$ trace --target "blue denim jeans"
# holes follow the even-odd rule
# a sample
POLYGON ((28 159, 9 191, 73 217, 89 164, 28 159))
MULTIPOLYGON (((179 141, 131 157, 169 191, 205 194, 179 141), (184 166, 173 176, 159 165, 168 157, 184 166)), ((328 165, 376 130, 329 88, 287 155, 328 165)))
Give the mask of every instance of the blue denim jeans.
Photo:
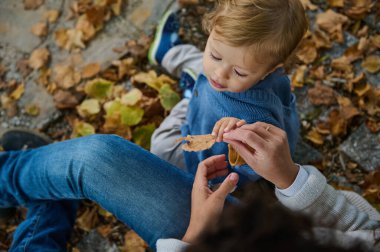
POLYGON ((69 234, 74 218, 78 199, 89 199, 96 202, 134 230, 154 249, 158 238, 180 238, 184 235, 190 219, 191 191, 194 178, 192 174, 187 173, 164 161, 138 146, 115 135, 94 135, 56 143, 35 149, 20 151, 0 153, 0 207, 6 207, 22 205, 29 207, 28 219, 18 227, 12 247, 12 251, 65 251, 68 237, 64 232, 69 234), (58 233, 62 235, 56 239, 48 239, 58 233))

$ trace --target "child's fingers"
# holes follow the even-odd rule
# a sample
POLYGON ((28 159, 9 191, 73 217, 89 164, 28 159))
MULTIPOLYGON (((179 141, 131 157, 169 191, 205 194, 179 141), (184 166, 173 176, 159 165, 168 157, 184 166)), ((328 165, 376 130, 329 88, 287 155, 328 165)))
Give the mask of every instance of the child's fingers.
POLYGON ((236 126, 237 119, 230 119, 228 123, 224 130, 224 132, 226 132, 230 131, 230 130, 235 128, 236 126))
POLYGON ((236 124, 237 127, 241 127, 242 125, 246 124, 246 121, 244 120, 239 120, 236 124))
POLYGON ((213 131, 212 129, 212 134, 213 136, 217 136, 222 123, 222 120, 219 120, 214 126, 213 131))
POLYGON ((225 129, 228 125, 229 124, 229 120, 224 120, 222 123, 221 127, 219 129, 217 140, 218 142, 222 141, 223 137, 224 132, 225 134, 225 129))

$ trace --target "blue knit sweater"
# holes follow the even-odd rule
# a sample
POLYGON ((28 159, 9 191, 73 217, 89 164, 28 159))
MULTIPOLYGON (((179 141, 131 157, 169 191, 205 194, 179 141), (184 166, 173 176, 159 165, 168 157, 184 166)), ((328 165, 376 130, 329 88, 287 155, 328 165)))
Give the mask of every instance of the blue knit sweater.
MULTIPOLYGON (((216 122, 224 117, 232 117, 243 119, 249 124, 260 121, 272 124, 285 130, 287 134, 291 152, 293 153, 297 142, 299 127, 299 122, 296 110, 295 97, 291 92, 289 78, 283 74, 281 69, 267 76, 267 77, 246 91, 238 93, 230 92, 222 92, 214 90, 210 85, 206 77, 203 73, 200 74, 195 84, 192 97, 190 101, 186 119, 186 123, 181 127, 182 136, 193 135, 210 134, 216 122)), ((188 152, 184 151, 186 165, 189 171, 195 174, 199 162, 211 156, 224 153, 228 157, 228 150, 227 143, 215 143, 212 148, 198 152, 188 152)), ((247 179, 252 180, 256 180, 260 178, 249 166, 245 165, 240 167, 235 167, 234 170, 247 179)))

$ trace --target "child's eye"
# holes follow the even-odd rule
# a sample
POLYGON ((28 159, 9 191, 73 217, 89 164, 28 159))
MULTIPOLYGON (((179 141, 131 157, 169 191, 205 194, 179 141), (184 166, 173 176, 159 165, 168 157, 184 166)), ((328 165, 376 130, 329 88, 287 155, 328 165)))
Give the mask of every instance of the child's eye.
POLYGON ((235 69, 234 70, 235 74, 239 76, 240 77, 245 77, 248 75, 240 73, 235 69))
POLYGON ((219 61, 222 59, 215 56, 210 52, 210 57, 214 60, 219 61))

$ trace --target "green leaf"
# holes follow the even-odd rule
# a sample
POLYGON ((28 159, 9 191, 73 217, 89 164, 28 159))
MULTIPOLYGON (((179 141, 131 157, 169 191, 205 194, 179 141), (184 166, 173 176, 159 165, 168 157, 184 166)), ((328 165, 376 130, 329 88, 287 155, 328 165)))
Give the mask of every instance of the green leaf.
POLYGON ((130 90, 127 94, 123 95, 121 99, 121 103, 125 105, 132 105, 130 106, 136 105, 137 102, 140 101, 143 95, 141 91, 139 89, 133 88, 135 89, 130 90))
POLYGON ((137 144, 148 150, 150 149, 151 136, 156 128, 155 124, 153 123, 152 123, 138 127, 135 128, 132 135, 133 135, 133 142, 137 144))
POLYGON ((166 110, 171 110, 180 100, 180 96, 174 91, 172 89, 169 84, 166 84, 162 86, 159 92, 159 96, 161 104, 164 108, 166 110))
POLYGON ((121 117, 121 122, 124 124, 128 126, 133 126, 139 124, 142 119, 144 114, 144 110, 139 107, 135 106, 131 107, 126 106, 122 106, 120 111, 121 117))
POLYGON ((80 137, 89 135, 94 134, 95 134, 95 129, 91 124, 84 122, 78 122, 74 124, 73 135, 72 137, 80 137))
POLYGON ((78 107, 77 105, 77 110, 80 116, 83 117, 87 117, 89 116, 98 114, 100 111, 100 105, 98 100, 96 99, 86 99, 88 100, 84 100, 78 107))
POLYGON ((112 100, 114 101, 110 101, 104 104, 104 109, 106 112, 106 117, 110 117, 111 116, 116 112, 120 112, 122 105, 120 101, 118 100, 112 100))
POLYGON ((89 96, 93 98, 100 99, 106 98, 106 97, 110 96, 110 95, 112 91, 112 87, 114 83, 105 79, 97 78, 86 83, 85 88, 85 93, 89 96))

